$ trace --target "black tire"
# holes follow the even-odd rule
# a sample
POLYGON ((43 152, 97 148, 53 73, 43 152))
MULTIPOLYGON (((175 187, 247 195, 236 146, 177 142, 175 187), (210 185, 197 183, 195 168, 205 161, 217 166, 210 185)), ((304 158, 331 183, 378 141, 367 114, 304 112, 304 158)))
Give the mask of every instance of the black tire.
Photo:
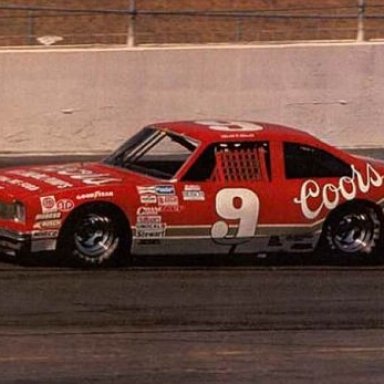
POLYGON ((382 243, 382 235, 383 227, 382 218, 379 212, 373 207, 367 204, 355 204, 343 207, 333 213, 329 218, 324 225, 321 244, 321 248, 327 250, 333 256, 342 256, 343 258, 360 257, 368 257, 374 255, 382 243))
POLYGON ((64 264, 87 267, 116 266, 128 261, 130 242, 129 227, 123 219, 115 210, 103 205, 90 205, 82 208, 72 214, 65 223, 60 235, 59 244, 60 259, 64 264))

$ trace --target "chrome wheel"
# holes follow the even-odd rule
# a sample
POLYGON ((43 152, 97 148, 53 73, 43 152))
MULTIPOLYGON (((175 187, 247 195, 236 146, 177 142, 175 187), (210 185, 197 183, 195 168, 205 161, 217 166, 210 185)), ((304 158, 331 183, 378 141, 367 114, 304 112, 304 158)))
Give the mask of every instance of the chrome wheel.
POLYGON ((338 252, 350 254, 368 254, 372 252, 379 243, 381 235, 381 223, 378 214, 373 208, 367 207, 356 207, 344 212, 341 212, 332 218, 327 228, 327 238, 330 248, 338 252))
POLYGON ((110 207, 102 204, 89 204, 72 213, 65 223, 60 233, 58 248, 61 262, 66 265, 83 266, 88 267, 111 266, 117 266, 129 261, 130 242, 131 240, 129 224, 121 212, 114 207, 110 207))
POLYGON ((77 250, 82 256, 90 261, 93 260, 99 262, 107 258, 118 246, 119 238, 117 237, 113 222, 111 218, 106 216, 102 216, 94 213, 91 213, 81 218, 81 219, 77 224, 74 234, 74 243, 77 250))

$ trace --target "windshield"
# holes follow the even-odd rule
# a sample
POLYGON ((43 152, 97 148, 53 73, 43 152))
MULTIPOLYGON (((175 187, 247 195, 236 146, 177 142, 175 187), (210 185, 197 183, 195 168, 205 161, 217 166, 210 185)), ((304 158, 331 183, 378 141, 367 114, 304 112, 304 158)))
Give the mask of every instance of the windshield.
POLYGON ((107 164, 119 167, 143 174, 164 179, 171 179, 177 172, 197 147, 197 142, 189 138, 166 131, 150 127, 147 127, 136 134, 112 154, 106 158, 103 162, 107 164))

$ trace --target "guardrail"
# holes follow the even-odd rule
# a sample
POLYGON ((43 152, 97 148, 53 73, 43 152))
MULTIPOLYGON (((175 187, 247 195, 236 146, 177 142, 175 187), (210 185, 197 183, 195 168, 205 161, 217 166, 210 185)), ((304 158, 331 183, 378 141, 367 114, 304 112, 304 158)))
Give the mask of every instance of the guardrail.
POLYGON ((85 3, 79 8, 39 6, 0 5, 0 46, 22 46, 59 44, 64 45, 89 44, 124 44, 131 46, 144 44, 229 43, 311 40, 355 40, 359 42, 367 40, 384 39, 384 4, 377 4, 363 0, 356 0, 355 5, 344 6, 345 1, 339 6, 305 6, 282 9, 213 10, 186 10, 142 9, 137 6, 136 0, 127 0, 127 7, 118 9, 88 8, 85 3))

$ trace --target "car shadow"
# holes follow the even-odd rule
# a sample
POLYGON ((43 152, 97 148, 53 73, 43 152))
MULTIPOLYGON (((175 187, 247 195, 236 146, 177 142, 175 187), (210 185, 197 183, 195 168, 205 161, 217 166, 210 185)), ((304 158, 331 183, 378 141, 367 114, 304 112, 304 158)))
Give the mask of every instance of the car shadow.
POLYGON ((315 267, 338 266, 342 267, 355 266, 384 266, 384 257, 364 257, 338 258, 328 255, 321 255, 313 253, 300 254, 286 253, 278 253, 280 254, 257 255, 253 254, 245 255, 211 255, 155 256, 145 256, 135 257, 132 264, 136 266, 165 267, 256 267, 315 267))
MULTIPOLYGON (((338 266, 343 267, 375 267, 384 266, 384 253, 373 257, 337 258, 326 254, 310 253, 279 253, 277 254, 218 255, 185 255, 149 256, 145 255, 135 256, 126 259, 127 261, 118 266, 106 267, 97 269, 126 268, 132 267, 163 268, 170 268, 174 267, 179 268, 241 268, 294 267, 298 268, 303 267, 334 267, 338 266)), ((0 255, 0 262, 25 267, 53 268, 64 267, 69 267, 64 263, 58 261, 54 253, 44 253, 40 254, 35 254, 27 259, 19 260, 2 255, 0 255)), ((95 269, 93 268, 81 268, 84 269, 95 269)))

